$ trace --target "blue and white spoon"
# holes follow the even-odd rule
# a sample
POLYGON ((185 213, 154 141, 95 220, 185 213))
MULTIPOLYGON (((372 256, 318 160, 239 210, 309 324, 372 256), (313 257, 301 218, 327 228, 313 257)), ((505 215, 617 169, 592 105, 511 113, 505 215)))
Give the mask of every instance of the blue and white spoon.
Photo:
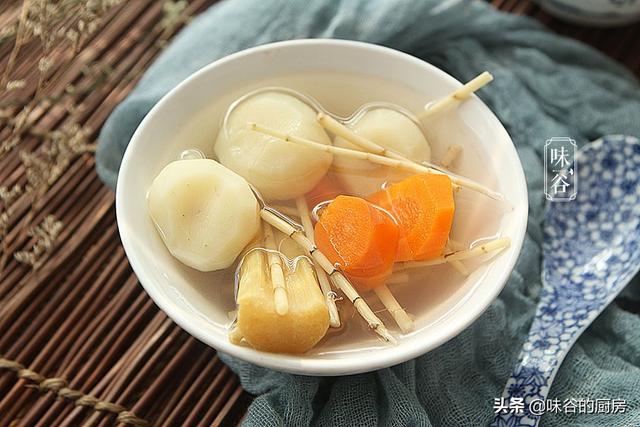
POLYGON ((637 138, 625 136, 607 136, 584 146, 577 154, 579 191, 575 200, 563 203, 549 203, 545 216, 541 297, 533 322, 515 368, 502 393, 506 403, 512 402, 523 403, 523 408, 511 408, 496 415, 491 425, 497 427, 537 426, 544 409, 544 400, 561 363, 579 336, 612 301, 640 269, 640 143, 637 138))

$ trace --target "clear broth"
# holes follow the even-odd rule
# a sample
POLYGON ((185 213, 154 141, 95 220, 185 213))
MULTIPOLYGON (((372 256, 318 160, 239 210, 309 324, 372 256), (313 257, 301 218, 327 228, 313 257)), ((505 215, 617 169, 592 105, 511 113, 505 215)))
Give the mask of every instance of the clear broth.
MULTIPOLYGON (((194 120, 221 121, 228 107, 234 100, 248 92, 264 86, 281 86, 296 90, 315 99, 328 111, 337 116, 349 117, 363 104, 380 101, 396 104, 410 111, 418 111, 429 101, 403 85, 392 84, 381 79, 354 74, 319 71, 291 75, 262 81, 212 101, 210 108, 200 113, 194 120)), ((409 282, 389 285, 400 304, 415 318, 415 332, 437 323, 469 294, 470 288, 480 282, 490 264, 466 262, 471 274, 465 278, 448 264, 409 271, 409 282)), ((498 189, 498 180, 493 171, 487 170, 488 160, 478 148, 478 137, 454 110, 422 122, 424 133, 431 146, 432 161, 436 162, 443 157, 448 147, 454 143, 462 146, 463 151, 454 163, 452 171, 477 181, 493 189, 498 189)), ((508 205, 467 190, 456 193, 456 210, 451 238, 466 247, 480 240, 496 236, 504 213, 508 210, 508 205)), ((230 314, 226 327, 232 324, 235 310, 234 291, 234 274, 237 264, 225 270, 211 273, 200 273, 185 267, 188 275, 194 277, 191 283, 201 298, 189 300, 175 288, 176 297, 181 299, 200 316, 213 324, 221 324, 213 320, 221 304, 219 300, 213 305, 212 298, 221 299, 230 314)), ((343 327, 336 329, 330 328, 323 340, 307 353, 325 355, 353 350, 353 342, 359 342, 358 350, 380 348, 384 346, 368 328, 364 321, 358 317, 350 303, 345 298, 338 302, 343 327)), ((176 135, 175 153, 171 156, 177 160, 185 149, 200 149, 208 158, 213 158, 213 143, 217 134, 211 135, 206 143, 193 145, 194 135, 176 135)), ((393 319, 374 295, 370 293, 362 295, 371 307, 401 341, 402 337, 393 319)), ((301 253, 281 234, 278 241, 283 252, 291 258, 301 253)))

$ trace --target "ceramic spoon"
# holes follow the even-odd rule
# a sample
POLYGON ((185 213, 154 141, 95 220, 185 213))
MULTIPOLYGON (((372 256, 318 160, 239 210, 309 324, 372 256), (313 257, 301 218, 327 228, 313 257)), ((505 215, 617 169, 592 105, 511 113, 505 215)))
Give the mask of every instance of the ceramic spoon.
POLYGON ((516 366, 504 389, 505 405, 523 398, 524 410, 514 413, 512 405, 494 418, 492 426, 536 426, 544 409, 544 400, 561 363, 579 336, 618 294, 640 269, 640 144, 637 138, 621 136, 608 136, 587 145, 577 153, 578 185, 577 199, 569 202, 549 202, 545 217, 541 297, 530 332, 521 352, 516 366))

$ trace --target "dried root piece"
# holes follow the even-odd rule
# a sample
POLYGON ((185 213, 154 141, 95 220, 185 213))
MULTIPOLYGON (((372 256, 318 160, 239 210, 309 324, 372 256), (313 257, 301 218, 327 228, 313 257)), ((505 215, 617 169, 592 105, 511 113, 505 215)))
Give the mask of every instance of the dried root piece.
POLYGON ((386 285, 384 285, 374 288, 374 291, 382 303, 392 316, 400 328, 403 333, 408 333, 413 329, 414 325, 412 320, 404 309, 400 305, 386 285))
MULTIPOLYGON (((378 152, 384 152, 384 155, 321 144, 311 140, 291 135, 253 123, 249 123, 250 128, 255 131, 263 133, 285 141, 335 155, 358 160, 365 160, 375 164, 397 168, 410 173, 419 174, 444 174, 449 176, 454 184, 455 191, 460 187, 466 188, 480 193, 495 200, 504 200, 503 195, 467 178, 462 177, 408 160, 398 154, 367 140, 369 148, 372 143, 378 146, 378 152)), ((353 135, 353 139, 344 138, 357 145, 361 141, 362 137, 354 133, 343 125, 335 121, 344 128, 344 135, 353 135)))
POLYGON ((306 251, 311 254, 313 259, 325 272, 334 285, 339 288, 354 306, 358 312, 364 319, 372 330, 378 334, 385 341, 393 344, 397 343, 396 339, 391 335, 384 324, 373 312, 347 279, 305 235, 301 228, 291 221, 285 218, 280 214, 275 213, 272 209, 266 207, 261 210, 260 215, 263 220, 293 239, 306 251))
MULTIPOLYGON (((447 262, 454 268, 462 275, 464 276, 468 276, 469 272, 463 263, 459 260, 448 260, 447 262)), ((447 251, 447 253, 451 253, 452 251, 450 243, 445 244, 445 251, 447 251)))
POLYGON ((423 111, 417 114, 419 118, 423 119, 427 117, 432 116, 453 107, 470 96, 475 92, 493 80, 493 76, 489 72, 485 71, 446 97, 440 99, 429 103, 425 106, 423 111))
POLYGON ((396 271, 400 271, 411 268, 421 268, 421 267, 437 265, 453 261, 458 261, 472 258, 498 251, 502 251, 510 246, 511 239, 507 237, 494 239, 472 248, 447 254, 443 256, 428 260, 422 261, 410 261, 397 263, 394 269, 396 271))
MULTIPOLYGON (((390 334, 382 321, 375 315, 371 309, 353 287, 346 277, 339 271, 333 267, 333 273, 327 273, 334 283, 345 295, 368 324, 370 328, 374 330, 383 340, 392 344, 397 344, 396 339, 390 334)), ((317 255, 314 259, 322 264, 324 269, 328 268, 331 264, 321 252, 316 251, 317 255)))
POLYGON ((280 315, 286 315, 289 307, 285 283, 284 273, 281 256, 277 253, 277 248, 273 232, 269 224, 264 224, 264 233, 265 247, 269 250, 268 255, 269 270, 272 284, 276 312, 280 315))
POLYGON ((281 353, 302 353, 314 347, 326 333, 329 326, 329 315, 311 263, 306 257, 298 258, 293 272, 288 271, 285 277, 286 292, 288 296, 288 311, 283 316, 277 312, 273 294, 273 289, 269 274, 269 252, 261 249, 253 249, 246 254, 240 266, 237 302, 238 306, 237 323, 229 334, 229 341, 239 344, 242 339, 257 350, 281 353))
MULTIPOLYGON (((319 266, 314 265, 319 284, 325 299, 329 312, 331 326, 336 328, 341 326, 339 314, 335 300, 335 294, 331 289, 327 275, 319 266)), ((306 237, 313 243, 315 243, 314 236, 314 230, 309 213, 309 209, 306 201, 304 197, 298 197, 296 200, 297 211, 301 221, 306 237)))

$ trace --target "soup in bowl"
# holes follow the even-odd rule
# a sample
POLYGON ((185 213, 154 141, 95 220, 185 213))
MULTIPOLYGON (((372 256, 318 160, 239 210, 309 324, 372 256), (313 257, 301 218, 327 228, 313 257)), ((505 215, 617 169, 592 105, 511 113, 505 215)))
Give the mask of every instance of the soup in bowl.
POLYGON ((117 219, 124 249, 143 287, 163 311, 188 332, 222 352, 265 367, 305 375, 346 375, 387 367, 424 354, 457 335, 483 312, 501 291, 517 259, 524 237, 528 212, 526 184, 518 155, 506 130, 486 105, 474 95, 434 114, 425 114, 425 105, 452 94, 462 83, 420 59, 388 48, 359 42, 332 40, 299 40, 259 46, 221 59, 195 73, 162 98, 141 123, 128 146, 121 165, 116 192, 117 219))

